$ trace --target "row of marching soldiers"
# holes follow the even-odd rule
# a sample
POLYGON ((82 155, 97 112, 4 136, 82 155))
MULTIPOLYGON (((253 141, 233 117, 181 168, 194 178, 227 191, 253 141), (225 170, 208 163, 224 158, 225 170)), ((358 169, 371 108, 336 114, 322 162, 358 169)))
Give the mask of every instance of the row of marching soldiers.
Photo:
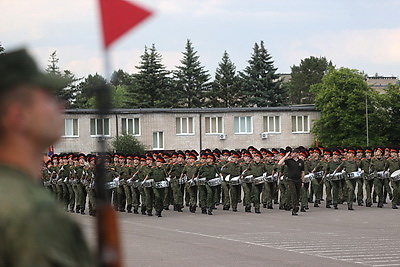
MULTIPOLYGON (((144 156, 115 154, 106 156, 106 183, 109 199, 118 211, 147 215, 152 216, 154 209, 157 216, 161 217, 162 210, 168 210, 172 204, 174 211, 181 212, 186 205, 193 214, 199 206, 202 213, 211 215, 216 205, 223 204, 223 210, 237 211, 239 203, 243 202, 246 212, 260 213, 262 208, 273 209, 274 204, 279 204, 279 209, 286 210, 297 209, 292 198, 299 198, 302 213, 306 211, 309 203, 314 203, 314 207, 318 207, 324 200, 326 208, 338 209, 338 204, 347 203, 348 210, 353 210, 353 202, 371 207, 378 197, 377 206, 381 208, 386 202, 388 195, 394 210, 399 205, 400 175, 399 151, 395 148, 338 148, 331 150, 322 147, 306 149, 300 146, 300 157, 305 163, 304 185, 299 196, 289 194, 287 179, 287 165, 279 166, 278 161, 292 148, 267 150, 250 147, 241 151, 217 150, 206 149, 199 154, 195 151, 180 151, 172 153, 149 153, 144 156)), ((53 156, 47 163, 43 170, 43 183, 64 206, 66 210, 85 214, 85 207, 89 206, 89 215, 95 215, 96 177, 95 169, 96 157, 92 155, 63 154, 53 156)))

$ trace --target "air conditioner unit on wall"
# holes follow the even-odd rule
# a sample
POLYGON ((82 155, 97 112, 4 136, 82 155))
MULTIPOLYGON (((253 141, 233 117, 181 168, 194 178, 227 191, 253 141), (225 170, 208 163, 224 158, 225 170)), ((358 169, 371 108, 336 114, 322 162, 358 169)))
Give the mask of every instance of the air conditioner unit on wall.
POLYGON ((226 135, 224 134, 220 134, 219 137, 220 140, 225 140, 226 139, 226 135))
POLYGON ((261 132, 261 138, 263 139, 267 139, 268 137, 268 133, 267 132, 263 132, 262 134, 261 132))

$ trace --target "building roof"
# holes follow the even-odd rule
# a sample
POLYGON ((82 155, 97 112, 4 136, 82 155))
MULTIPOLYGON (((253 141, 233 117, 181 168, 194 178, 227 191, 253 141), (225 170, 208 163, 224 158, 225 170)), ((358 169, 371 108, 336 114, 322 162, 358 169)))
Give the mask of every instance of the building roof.
MULTIPOLYGON (((109 114, 133 114, 156 113, 220 113, 243 112, 271 112, 304 111, 317 111, 313 104, 306 104, 302 105, 283 106, 275 107, 244 107, 222 108, 153 108, 131 109, 114 109, 110 110, 109 114)), ((95 109, 68 109, 64 111, 67 114, 96 114, 99 112, 95 109)))

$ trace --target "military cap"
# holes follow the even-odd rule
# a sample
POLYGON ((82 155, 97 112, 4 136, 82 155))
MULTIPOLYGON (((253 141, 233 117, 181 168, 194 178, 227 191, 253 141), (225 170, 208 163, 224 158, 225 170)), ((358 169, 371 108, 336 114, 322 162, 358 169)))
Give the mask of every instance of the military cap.
POLYGON ((158 162, 165 163, 166 162, 164 158, 161 156, 157 156, 156 161, 158 162))
POLYGON ((182 157, 180 158, 186 159, 186 157, 185 153, 184 153, 181 151, 180 150, 177 154, 177 157, 182 157))
POLYGON ((262 155, 260 151, 256 150, 255 149, 254 156, 262 157, 262 155))
POLYGON ((246 150, 247 151, 245 151, 241 154, 244 156, 246 156, 251 158, 252 157, 250 152, 246 150))
POLYGON ((192 153, 197 156, 200 154, 195 150, 191 150, 191 154, 192 153))
POLYGON ((350 148, 346 151, 349 153, 351 153, 356 154, 356 150, 354 148, 350 148))
POLYGON ((272 148, 271 152, 274 154, 279 154, 279 152, 276 148, 272 148))
POLYGON ((232 157, 240 158, 240 154, 239 153, 235 151, 236 152, 232 152, 231 154, 231 158, 232 157))
POLYGON ((213 159, 214 162, 216 160, 216 158, 212 153, 208 153, 207 156, 207 158, 209 158, 213 159))
POLYGON ((230 156, 231 152, 230 154, 229 150, 225 149, 223 151, 222 149, 222 154, 226 156, 230 156))
POLYGON ((197 160, 197 157, 194 153, 190 152, 188 156, 189 159, 193 159, 197 160))
POLYGON ((362 153, 365 151, 360 147, 359 146, 356 150, 357 153, 362 153))
POLYGON ((78 155, 78 159, 84 158, 82 159, 86 160, 86 158, 85 154, 82 153, 78 155))

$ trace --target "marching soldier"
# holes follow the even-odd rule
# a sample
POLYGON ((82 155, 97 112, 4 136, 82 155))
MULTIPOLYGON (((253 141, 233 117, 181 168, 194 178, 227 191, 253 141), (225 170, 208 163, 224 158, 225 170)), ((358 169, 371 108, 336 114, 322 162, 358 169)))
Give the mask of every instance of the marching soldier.
MULTIPOLYGON (((396 171, 400 169, 400 162, 398 156, 398 150, 395 148, 391 148, 391 156, 388 160, 388 166, 390 171, 390 175, 396 171)), ((393 209, 398 209, 397 204, 399 200, 400 194, 400 180, 391 179, 391 185, 393 189, 392 208, 393 209)))
MULTIPOLYGON (((224 169, 222 170, 222 174, 226 176, 226 175, 230 175, 231 178, 236 177, 240 177, 242 173, 242 168, 241 164, 238 163, 240 155, 236 152, 231 154, 230 161, 226 164, 224 169)), ((230 192, 231 206, 233 212, 237 212, 237 208, 239 195, 239 191, 241 190, 241 187, 239 183, 235 184, 231 183, 229 184, 230 192)))
MULTIPOLYGON (((252 197, 252 190, 253 184, 251 179, 246 180, 245 178, 242 184, 244 196, 243 199, 243 204, 245 207, 245 212, 251 212, 251 203, 253 202, 252 197)), ((252 157, 250 153, 246 149, 242 154, 243 162, 241 163, 242 167, 242 175, 245 177, 249 175, 250 175, 250 166, 252 161, 252 157)))
MULTIPOLYGON (((265 164, 261 161, 262 155, 260 151, 254 150, 253 155, 253 161, 250 165, 249 167, 250 173, 254 177, 259 177, 264 175, 267 171, 265 164)), ((256 214, 260 214, 260 196, 263 191, 266 185, 264 181, 263 183, 257 184, 254 183, 252 187, 252 193, 253 203, 255 211, 256 214)), ((271 192, 269 192, 271 196, 271 206, 272 204, 272 197, 271 192)))
MULTIPOLYGON (((163 209, 164 192, 165 188, 158 188, 152 187, 145 187, 146 193, 146 199, 147 197, 146 204, 147 212, 148 216, 152 216, 153 204, 154 202, 154 208, 158 217, 162 217, 161 213, 163 209)), ((153 178, 154 182, 166 181, 167 174, 165 166, 165 160, 162 156, 158 156, 156 160, 156 165, 151 167, 149 171, 144 180, 145 181, 153 178)))
POLYGON ((190 198, 189 205, 189 209, 191 213, 195 213, 197 206, 197 191, 198 193, 197 187, 196 180, 194 180, 198 178, 198 173, 200 165, 196 162, 197 158, 195 154, 191 152, 188 154, 188 158, 187 160, 188 162, 184 168, 182 173, 187 176, 188 182, 187 181, 188 187, 188 191, 190 198))
POLYGON ((383 191, 385 180, 384 176, 384 172, 387 170, 388 166, 387 162, 383 156, 382 155, 382 154, 384 150, 380 147, 379 147, 375 149, 374 154, 374 158, 372 158, 371 163, 371 169, 374 175, 374 187, 376 194, 378 197, 378 208, 382 208, 385 200, 384 199, 384 195, 383 191))
MULTIPOLYGON (((266 182, 263 187, 262 194, 262 200, 263 206, 264 208, 273 209, 273 202, 276 189, 276 180, 278 179, 272 178, 272 180, 266 181, 266 182)), ((276 177, 277 177, 276 172, 276 165, 273 159, 273 153, 269 150, 265 152, 265 157, 264 168, 267 176, 276 177)))
MULTIPOLYGON (((357 200, 358 206, 363 206, 364 198, 364 181, 363 177, 359 177, 356 182, 357 190, 357 200)), ((356 160, 358 163, 360 170, 361 168, 361 163, 363 158, 364 150, 360 147, 359 146, 356 150, 356 160)))
MULTIPOLYGON (((228 182, 223 179, 221 186, 223 210, 229 210, 230 208, 230 201, 229 186, 228 182)), ((222 153, 221 160, 218 165, 218 167, 222 170, 220 171, 224 170, 224 169, 229 161, 230 160, 228 160, 231 154, 231 152, 227 150, 223 150, 222 153)))
MULTIPOLYGON (((323 193, 323 185, 322 181, 323 177, 322 172, 323 174, 323 168, 324 168, 322 159, 320 157, 321 152, 319 148, 314 148, 312 151, 312 156, 310 160, 309 161, 310 166, 310 170, 315 176, 313 180, 311 181, 311 185, 313 193, 315 194, 314 207, 319 207, 323 193)), ((310 199, 313 199, 313 196, 311 195, 310 199)))
POLYGON ((185 154, 181 151, 177 152, 177 157, 176 162, 171 165, 170 166, 168 173, 171 177, 171 185, 174 203, 174 211, 182 212, 183 204, 183 200, 184 188, 185 184, 183 181, 183 177, 182 173, 185 166, 185 158, 186 160, 185 154))
POLYGON ((347 159, 343 161, 343 169, 345 170, 346 176, 345 174, 345 179, 347 186, 348 192, 347 196, 347 200, 348 210, 353 210, 353 206, 352 208, 353 203, 354 195, 356 184, 356 180, 360 178, 354 178, 354 177, 353 173, 357 172, 359 167, 359 165, 355 158, 356 151, 354 149, 350 148, 347 152, 347 159))
POLYGON ((288 177, 287 182, 291 197, 290 196, 291 201, 292 215, 296 216, 299 209, 300 190, 303 185, 304 187, 304 161, 299 158, 298 155, 299 149, 297 148, 292 151, 289 150, 279 161, 278 164, 280 166, 287 165, 287 173, 288 177))
POLYGON ((79 165, 74 168, 74 173, 73 188, 75 196, 76 209, 76 213, 78 213, 85 214, 86 194, 86 188, 85 188, 83 183, 82 182, 86 179, 87 171, 86 162, 86 158, 84 154, 80 154, 79 153, 78 158, 79 165))
POLYGON ((372 192, 374 184, 374 177, 372 173, 371 163, 373 150, 369 147, 365 149, 365 157, 361 159, 360 163, 360 167, 362 172, 362 176, 364 180, 366 195, 366 207, 371 207, 372 205, 372 192))
MULTIPOLYGON (((339 159, 341 154, 339 150, 334 150, 332 158, 332 160, 328 161, 325 168, 325 175, 329 174, 331 178, 335 176, 334 175, 341 171, 342 163, 343 162, 339 159)), ((340 188, 341 184, 341 179, 335 179, 328 181, 331 186, 332 190, 332 201, 334 208, 334 209, 338 209, 339 195, 340 188)), ((330 205, 328 203, 328 199, 327 202, 326 207, 330 209, 330 205)))
MULTIPOLYGON (((216 159, 214 155, 212 153, 208 153, 207 156, 206 164, 201 166, 199 170, 199 177, 205 177, 207 182, 215 178, 219 175, 220 172, 215 164, 214 164, 216 159)), ((205 184, 206 202, 206 207, 202 206, 202 212, 203 214, 206 208, 208 211, 208 215, 213 215, 212 210, 214 209, 215 201, 216 188, 215 186, 211 186, 207 183, 205 184)))

